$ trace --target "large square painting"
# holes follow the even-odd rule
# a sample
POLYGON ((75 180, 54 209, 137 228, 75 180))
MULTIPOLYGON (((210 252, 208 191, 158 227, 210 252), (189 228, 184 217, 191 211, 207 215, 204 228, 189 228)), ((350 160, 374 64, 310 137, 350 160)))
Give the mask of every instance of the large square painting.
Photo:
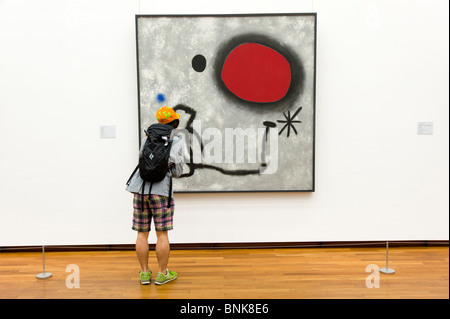
POLYGON ((186 147, 186 159, 183 176, 173 181, 175 192, 227 192, 314 191, 315 127, 316 14, 264 14, 260 15, 203 15, 199 16, 157 15, 137 15, 136 22, 139 122, 140 139, 145 138, 143 132, 151 124, 156 122, 155 113, 162 106, 169 106, 182 116, 177 134, 184 139, 186 147))

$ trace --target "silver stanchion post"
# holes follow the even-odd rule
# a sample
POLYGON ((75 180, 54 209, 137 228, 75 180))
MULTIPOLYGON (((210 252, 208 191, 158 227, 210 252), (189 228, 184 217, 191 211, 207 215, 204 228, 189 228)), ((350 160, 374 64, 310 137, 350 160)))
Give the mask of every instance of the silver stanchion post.
POLYGON ((390 269, 388 265, 389 257, 389 244, 387 240, 386 242, 386 267, 380 269, 380 272, 386 274, 394 274, 395 272, 395 270, 394 269, 390 269))
POLYGON ((36 278, 40 279, 44 279, 48 278, 52 276, 52 273, 48 272, 45 271, 45 247, 43 244, 42 248, 43 266, 43 272, 36 275, 36 278))

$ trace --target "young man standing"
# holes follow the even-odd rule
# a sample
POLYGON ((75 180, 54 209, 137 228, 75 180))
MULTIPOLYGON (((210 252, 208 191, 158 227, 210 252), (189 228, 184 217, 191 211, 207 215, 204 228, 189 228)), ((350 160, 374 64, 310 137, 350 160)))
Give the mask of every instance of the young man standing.
MULTIPOLYGON (((174 200, 170 185, 171 181, 171 177, 180 177, 183 171, 184 155, 184 143, 182 139, 174 134, 179 124, 180 115, 168 106, 164 106, 157 111, 156 116, 158 123, 170 125, 173 127, 172 136, 172 143, 169 160, 169 170, 162 181, 153 183, 150 191, 150 183, 146 182, 145 184, 139 173, 139 168, 130 179, 126 190, 134 194, 133 205, 133 224, 132 229, 137 231, 136 252, 141 268, 139 273, 141 284, 150 284, 151 276, 152 273, 148 265, 149 248, 148 241, 148 236, 151 229, 151 221, 153 218, 157 239, 156 248, 155 248, 159 269, 155 280, 155 284, 159 285, 167 283, 177 278, 177 273, 167 268, 170 251, 170 244, 168 236, 168 231, 173 229, 174 200), (169 206, 169 198, 171 202, 169 206), (144 189, 142 193, 143 184, 144 189)), ((142 152, 145 141, 145 139, 140 147, 142 152)))

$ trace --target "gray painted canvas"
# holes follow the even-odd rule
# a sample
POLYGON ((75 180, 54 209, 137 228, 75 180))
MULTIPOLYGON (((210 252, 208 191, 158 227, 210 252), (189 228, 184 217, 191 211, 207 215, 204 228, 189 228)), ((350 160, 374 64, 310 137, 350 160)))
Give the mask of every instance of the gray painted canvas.
MULTIPOLYGON (((174 180, 174 191, 180 192, 279 191, 314 191, 315 83, 316 14, 200 16, 136 16, 140 132, 156 121, 155 114, 159 108, 166 105, 172 107, 181 115, 179 133, 186 142, 186 157, 185 172, 182 178, 174 180), (282 98, 263 101, 257 101, 238 94, 224 79, 225 60, 230 66, 232 53, 238 58, 247 59, 252 65, 252 56, 240 56, 235 49, 240 46, 250 52, 248 43, 257 43, 256 49, 269 48, 276 52, 278 60, 287 60, 291 71, 288 91, 282 98)), ((274 88, 279 81, 274 77, 274 88)), ((269 81, 272 70, 268 67, 269 81)), ((240 63, 242 69, 247 65, 240 63)))

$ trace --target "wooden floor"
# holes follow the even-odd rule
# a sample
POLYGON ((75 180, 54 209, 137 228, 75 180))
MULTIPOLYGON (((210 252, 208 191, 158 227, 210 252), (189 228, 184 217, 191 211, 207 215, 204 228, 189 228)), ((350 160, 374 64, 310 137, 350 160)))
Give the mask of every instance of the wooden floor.
MULTIPOLYGON (((390 256, 389 267, 397 270, 393 275, 379 274, 379 288, 366 288, 366 278, 373 272, 366 272, 366 267, 372 264, 385 268, 385 249, 377 248, 232 249, 218 250, 176 250, 171 252, 170 269, 178 272, 179 278, 175 281, 162 286, 154 286, 154 272, 151 285, 141 286, 138 280, 139 267, 134 251, 68 252, 46 252, 46 270, 54 275, 50 278, 41 280, 35 277, 42 269, 42 253, 25 252, 0 253, 0 299, 21 298, 126 298, 229 299, 259 299, 356 298, 449 298, 449 247, 393 247, 389 249, 390 256), (75 264, 79 269, 79 288, 67 288, 65 279, 71 279, 75 273, 66 271, 66 266, 75 264)), ((150 266, 156 272, 156 260, 154 251, 150 251, 150 266)), ((368 280, 374 284, 376 280, 368 280)))

